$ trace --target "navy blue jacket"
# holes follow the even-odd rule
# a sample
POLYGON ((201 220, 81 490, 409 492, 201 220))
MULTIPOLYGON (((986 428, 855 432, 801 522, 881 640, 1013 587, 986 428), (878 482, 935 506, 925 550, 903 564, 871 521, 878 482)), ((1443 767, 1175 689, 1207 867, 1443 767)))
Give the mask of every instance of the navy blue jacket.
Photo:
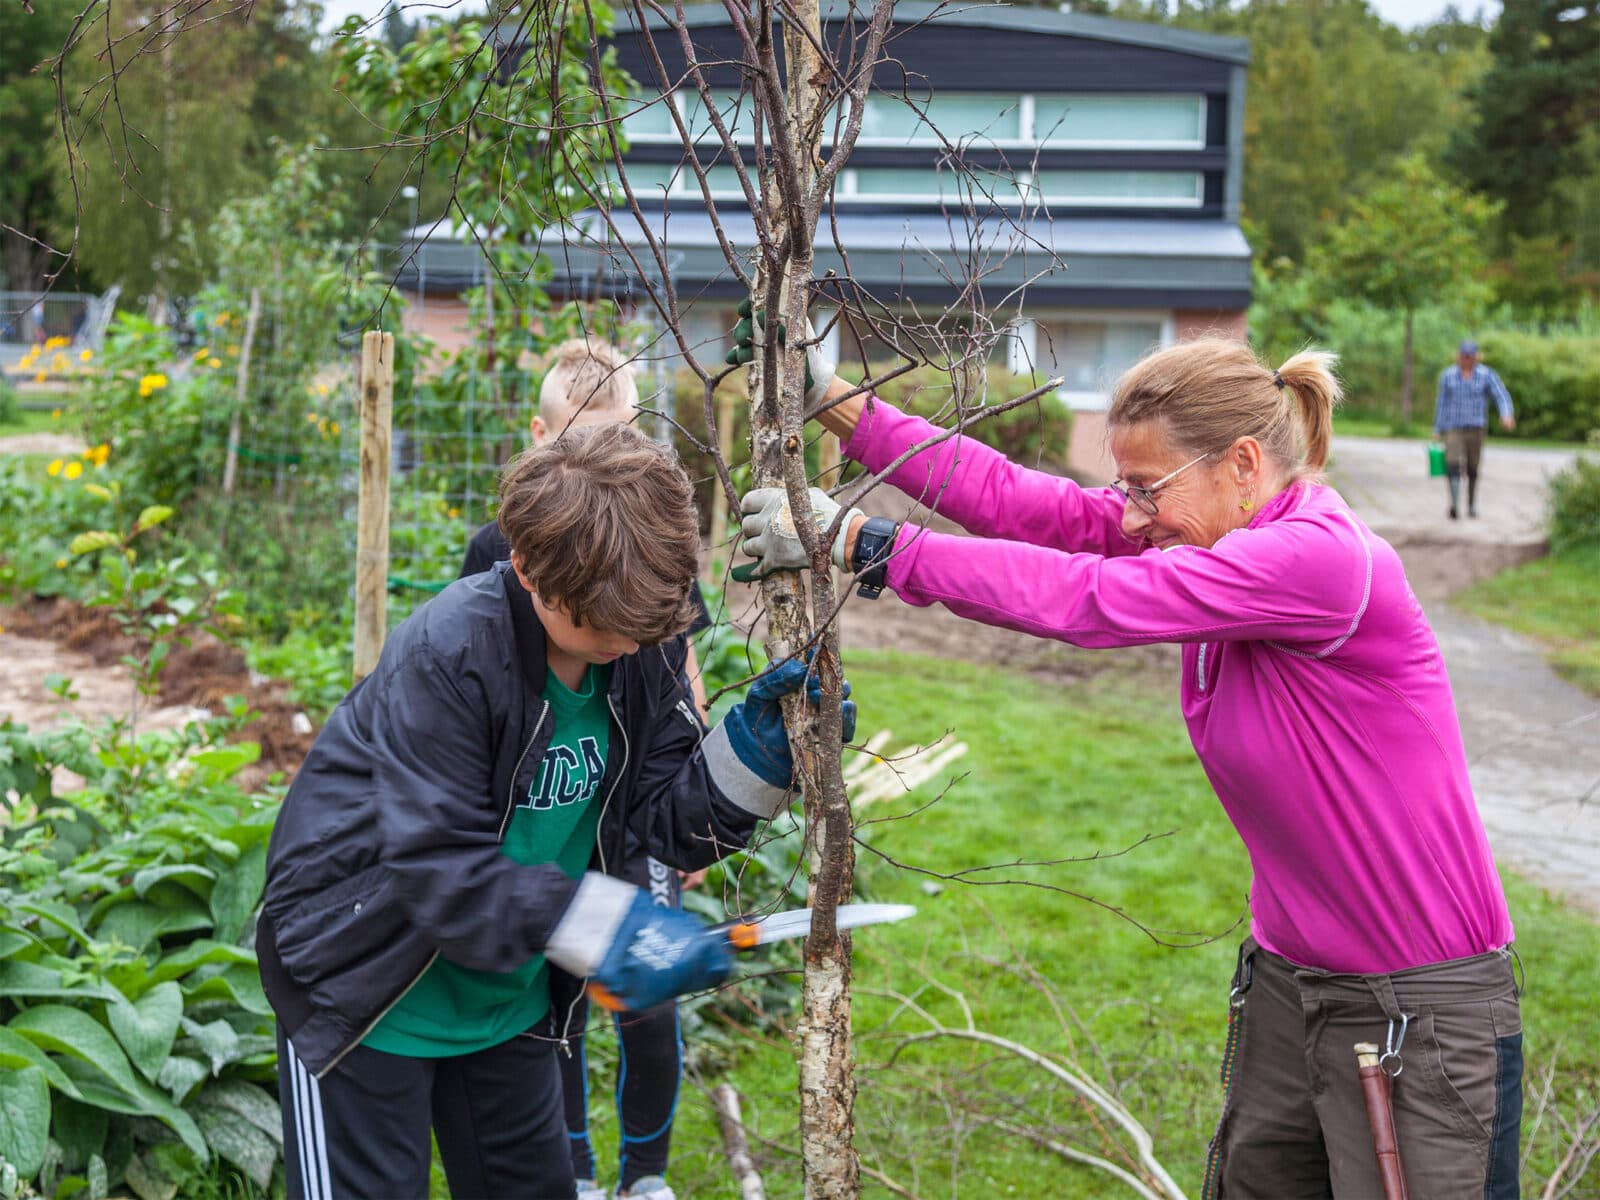
MULTIPOLYGON (((553 864, 522 865, 501 854, 500 841, 514 805, 529 790, 554 730, 543 693, 546 670, 545 632, 508 563, 455 582, 392 631, 375 670, 344 698, 319 735, 283 803, 270 844, 257 946, 264 988, 299 1055, 315 1074, 327 1073, 441 953, 464 966, 507 970, 541 952, 577 884, 553 864)), ((777 796, 761 794, 715 736, 702 746, 703 728, 667 647, 651 647, 615 661, 608 698, 614 720, 593 866, 617 874, 635 846, 674 868, 697 870, 744 846, 760 820, 776 810, 777 796)))

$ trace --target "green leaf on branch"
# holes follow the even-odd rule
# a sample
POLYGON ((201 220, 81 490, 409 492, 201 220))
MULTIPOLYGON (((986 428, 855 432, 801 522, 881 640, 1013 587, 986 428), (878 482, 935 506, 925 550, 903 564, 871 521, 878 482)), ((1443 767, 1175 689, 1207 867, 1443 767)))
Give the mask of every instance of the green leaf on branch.
POLYGON ((43 1072, 34 1066, 0 1072, 0 1157, 15 1166, 22 1177, 30 1177, 37 1173, 43 1164, 47 1146, 51 1114, 50 1089, 43 1072))
POLYGON ((174 1044, 183 1014, 183 996, 178 984, 169 981, 155 986, 132 1002, 121 996, 107 1004, 107 1017, 112 1030, 133 1063, 146 1078, 155 1081, 174 1044))
POLYGON ((24 1011, 12 1019, 7 1028, 32 1042, 41 1049, 89 1064, 103 1076, 130 1093, 135 1091, 138 1081, 128 1060, 109 1031, 83 1011, 61 1005, 41 1005, 24 1011))
POLYGON ((171 1128, 187 1148, 203 1161, 210 1159, 207 1144, 190 1115, 172 1101, 166 1094, 140 1079, 132 1078, 132 1089, 122 1088, 87 1063, 74 1059, 65 1059, 61 1064, 86 1102, 115 1113, 154 1118, 171 1128))
POLYGON ((135 528, 137 532, 141 532, 169 520, 174 514, 174 508, 164 505, 151 505, 144 508, 139 515, 135 528))
POLYGON ((69 551, 74 557, 119 545, 121 540, 114 532, 97 530, 76 535, 69 544, 69 551))

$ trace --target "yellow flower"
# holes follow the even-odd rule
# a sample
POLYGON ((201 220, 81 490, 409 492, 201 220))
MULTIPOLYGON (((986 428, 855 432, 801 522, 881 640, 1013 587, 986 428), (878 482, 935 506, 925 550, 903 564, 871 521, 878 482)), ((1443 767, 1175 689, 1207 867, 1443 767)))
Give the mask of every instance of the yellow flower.
POLYGON ((47 474, 53 477, 59 475, 63 467, 63 460, 58 458, 50 462, 47 467, 47 474))
POLYGON ((68 560, 65 558, 58 558, 55 562, 56 569, 65 569, 68 564, 68 560))
POLYGON ((448 518, 455 519, 460 518, 460 509, 451 506, 447 511, 448 518))
POLYGON ((209 354, 209 346, 203 346, 193 354, 193 361, 199 362, 205 359, 209 354))
POLYGON ((168 377, 161 373, 153 373, 142 376, 139 386, 139 393, 141 398, 147 398, 156 391, 168 386, 168 377))
POLYGON ((51 367, 50 369, 60 371, 68 369, 69 363, 65 355, 57 352, 52 358, 51 367))
POLYGON ((40 370, 34 377, 34 382, 45 382, 48 378, 48 372, 44 370, 40 370))
POLYGON ((82 474, 83 468, 80 462, 74 461, 66 463, 63 469, 63 474, 66 479, 71 480, 76 480, 82 474))
POLYGON ((44 345, 44 350, 55 350, 70 345, 70 338, 60 336, 56 336, 47 339, 44 345))
POLYGON ((329 422, 329 430, 332 436, 337 436, 340 432, 340 426, 337 421, 329 422))
POLYGON ((214 327, 219 327, 228 323, 230 316, 227 312, 223 312, 216 317, 213 323, 214 327))
POLYGON ((207 365, 213 369, 220 368, 222 364, 220 359, 214 356, 208 360, 207 365))
POLYGON ((97 468, 102 468, 109 458, 110 450, 109 444, 103 443, 84 451, 83 458, 93 462, 97 468))
POLYGON ((318 384, 316 387, 317 394, 320 396, 325 396, 329 394, 329 387, 325 384, 318 384))
POLYGON ((93 349, 85 348, 80 353, 79 358, 81 362, 89 362, 93 356, 93 349))
POLYGON ((62 414, 62 409, 58 408, 51 410, 51 420, 59 420, 62 414))

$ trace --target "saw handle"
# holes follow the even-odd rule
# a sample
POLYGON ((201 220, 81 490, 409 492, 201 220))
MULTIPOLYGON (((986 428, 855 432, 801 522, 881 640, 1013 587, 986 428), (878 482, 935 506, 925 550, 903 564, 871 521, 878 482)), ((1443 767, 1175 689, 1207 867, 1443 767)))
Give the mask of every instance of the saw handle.
MULTIPOLYGON (((760 928, 755 922, 737 921, 712 926, 707 929, 707 936, 725 938, 734 951, 754 950, 760 943, 760 928)), ((627 1007, 620 998, 597 982, 589 982, 585 991, 591 1001, 606 1011, 614 1013, 628 1011, 627 1007)))

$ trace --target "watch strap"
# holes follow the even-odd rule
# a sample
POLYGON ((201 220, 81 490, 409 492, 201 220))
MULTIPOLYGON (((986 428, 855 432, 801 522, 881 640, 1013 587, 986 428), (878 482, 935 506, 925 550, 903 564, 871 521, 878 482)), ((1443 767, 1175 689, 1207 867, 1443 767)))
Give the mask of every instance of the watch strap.
POLYGON ((858 532, 851 562, 852 571, 857 575, 858 589, 857 594, 864 598, 876 600, 886 585, 887 562, 899 528, 898 523, 884 517, 869 517, 858 532))

